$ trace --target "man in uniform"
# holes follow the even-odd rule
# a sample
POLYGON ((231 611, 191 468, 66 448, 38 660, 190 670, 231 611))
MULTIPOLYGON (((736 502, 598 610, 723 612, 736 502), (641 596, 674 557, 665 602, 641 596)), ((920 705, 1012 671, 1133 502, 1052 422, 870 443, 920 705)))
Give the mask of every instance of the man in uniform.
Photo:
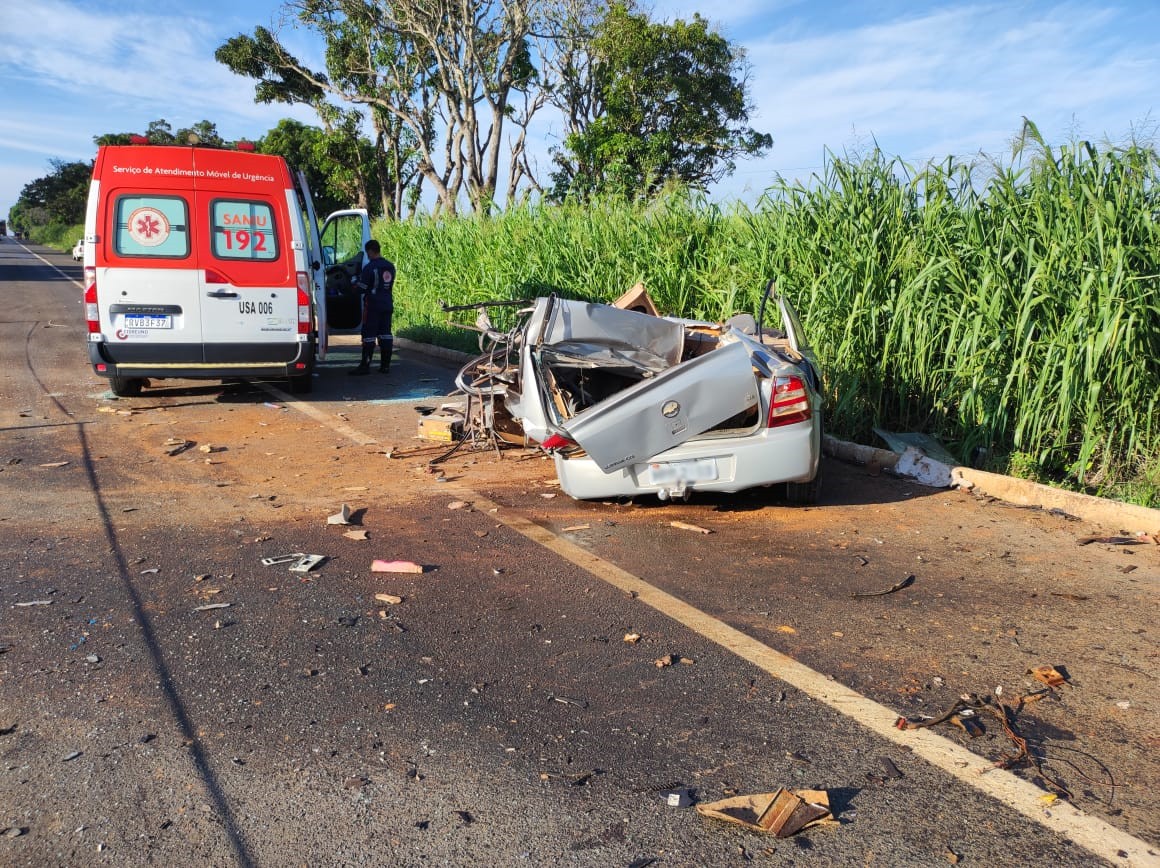
POLYGON ((348 373, 355 375, 368 375, 377 339, 381 355, 379 371, 385 373, 389 371, 393 345, 392 325, 393 307, 393 285, 396 273, 395 265, 381 255, 381 247, 377 240, 371 239, 365 245, 368 261, 355 285, 364 296, 361 354, 360 364, 348 373))

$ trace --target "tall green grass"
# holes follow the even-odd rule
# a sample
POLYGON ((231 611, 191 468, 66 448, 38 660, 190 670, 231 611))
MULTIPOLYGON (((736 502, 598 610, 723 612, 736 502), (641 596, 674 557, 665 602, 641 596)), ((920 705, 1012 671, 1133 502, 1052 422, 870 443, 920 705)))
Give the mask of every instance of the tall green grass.
POLYGON ((1141 145, 1097 149, 1085 141, 1049 149, 1030 126, 1027 149, 1007 162, 949 160, 915 169, 877 152, 855 159, 831 157, 809 184, 778 180, 756 207, 721 207, 678 192, 648 206, 609 201, 590 206, 528 206, 487 218, 379 224, 375 232, 398 267, 397 331, 463 344, 463 334, 449 328, 437 300, 451 303, 529 297, 552 291, 572 297, 610 300, 640 280, 663 312, 719 320, 739 310, 756 311, 763 285, 772 278, 797 307, 826 374, 828 431, 872 443, 872 425, 934 434, 964 461, 986 454, 999 470, 1011 458, 1030 474, 1107 492, 1128 484, 1132 499, 1160 505, 1160 244, 1157 152, 1141 145))

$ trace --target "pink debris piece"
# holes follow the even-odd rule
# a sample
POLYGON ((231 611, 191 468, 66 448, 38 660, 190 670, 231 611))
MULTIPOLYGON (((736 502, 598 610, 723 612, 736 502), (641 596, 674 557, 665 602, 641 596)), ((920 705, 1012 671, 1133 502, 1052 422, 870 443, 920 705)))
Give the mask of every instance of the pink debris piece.
POLYGON ((423 566, 409 561, 394 561, 374 560, 371 567, 373 572, 406 573, 422 573, 424 570, 423 566))

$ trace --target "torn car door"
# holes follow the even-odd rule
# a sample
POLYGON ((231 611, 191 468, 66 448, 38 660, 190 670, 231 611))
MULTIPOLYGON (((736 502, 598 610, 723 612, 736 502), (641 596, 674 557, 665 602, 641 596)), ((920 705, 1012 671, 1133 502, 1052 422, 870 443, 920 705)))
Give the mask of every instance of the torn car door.
POLYGON ((588 454, 605 473, 648 459, 678 445, 757 403, 758 389, 748 350, 740 341, 725 344, 708 353, 667 369, 583 410, 560 425, 564 432, 588 454))

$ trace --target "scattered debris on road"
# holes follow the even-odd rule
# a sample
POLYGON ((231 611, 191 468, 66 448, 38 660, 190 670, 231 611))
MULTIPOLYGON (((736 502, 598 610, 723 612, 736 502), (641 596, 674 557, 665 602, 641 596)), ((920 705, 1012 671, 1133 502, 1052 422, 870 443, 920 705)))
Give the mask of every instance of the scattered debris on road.
POLYGON ((214 603, 212 604, 205 604, 197 607, 192 611, 199 612, 222 609, 228 608, 232 606, 232 603, 214 603))
POLYGON ((374 599, 380 602, 394 605, 401 604, 404 598, 400 596, 384 593, 378 593, 374 595, 374 599))
POLYGON ((1060 672, 1055 667, 1048 665, 1042 665, 1037 667, 1027 670, 1027 674, 1031 674, 1034 678, 1052 688, 1064 685, 1071 686, 1067 681, 1066 676, 1060 672))
POLYGON ((327 525, 347 525, 351 524, 351 510, 348 504, 343 503, 339 512, 327 517, 327 525))
POLYGON ((791 790, 780 788, 774 792, 732 797, 696 806, 695 811, 704 816, 740 825, 752 831, 773 835, 779 838, 786 838, 804 830, 824 825, 837 825, 830 812, 828 793, 824 790, 791 790))
POLYGON ((675 520, 670 522, 670 526, 679 529, 686 530, 707 535, 712 533, 711 530, 692 524, 675 520))
POLYGON ((187 440, 179 438, 168 438, 163 445, 165 448, 165 454, 172 457, 187 451, 195 445, 194 441, 187 440))
POLYGON ((693 800, 692 791, 687 787, 682 786, 668 789, 661 792, 661 796, 669 807, 686 808, 693 805, 693 800))
POLYGON ((1095 543, 1111 545, 1138 545, 1143 544, 1143 539, 1136 537, 1118 535, 1116 536, 1090 536, 1082 537, 1077 539, 1077 545, 1084 546, 1095 543))
POLYGON ((851 593, 851 597, 871 597, 888 595, 903 589, 911 585, 915 581, 915 576, 911 574, 888 588, 880 591, 864 592, 855 592, 851 593))
POLYGON ((372 572, 403 573, 422 573, 426 570, 424 566, 410 561, 388 561, 375 559, 372 563, 371 568, 372 572))
POLYGON ((306 554, 289 567, 289 571, 294 573, 303 574, 310 572, 327 560, 327 555, 311 554, 306 554))
POLYGON ((367 529, 358 529, 356 530, 351 530, 344 532, 343 536, 350 539, 358 541, 365 541, 369 538, 367 529))

